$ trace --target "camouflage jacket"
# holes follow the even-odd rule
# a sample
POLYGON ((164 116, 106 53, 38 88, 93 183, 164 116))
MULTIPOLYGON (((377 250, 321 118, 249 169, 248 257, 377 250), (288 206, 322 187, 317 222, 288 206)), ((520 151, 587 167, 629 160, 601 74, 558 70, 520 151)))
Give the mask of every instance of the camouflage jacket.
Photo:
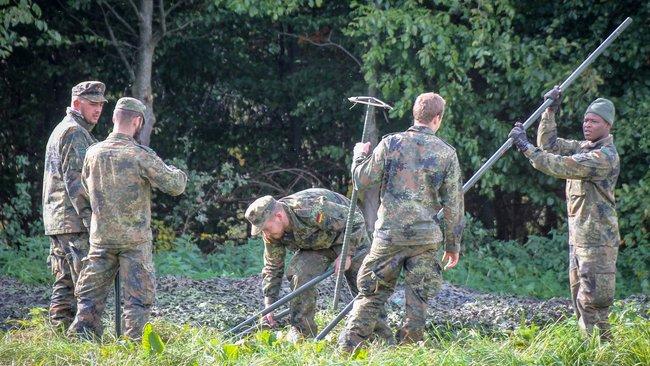
POLYGON ((432 130, 424 126, 411 126, 407 131, 388 135, 384 137, 368 157, 363 154, 353 157, 352 174, 358 190, 380 183, 380 204, 373 239, 389 245, 421 245, 444 242, 446 251, 458 252, 464 225, 464 206, 460 168, 455 149, 436 136, 432 130), (443 220, 444 236, 436 215, 442 207, 444 215, 443 220))
MULTIPOLYGON (((287 249, 292 251, 305 250, 315 250, 331 248, 342 244, 350 200, 341 194, 324 189, 314 188, 304 190, 278 200, 282 205, 289 218, 291 229, 287 231, 282 239, 278 241, 270 241, 265 238, 264 267, 262 271, 263 281, 263 292, 267 303, 274 301, 279 294, 284 270, 284 261, 287 249)), ((358 206, 352 222, 348 254, 354 253, 368 242, 364 219, 358 206)))
POLYGON ((83 193, 80 178, 83 162, 87 148, 98 141, 89 133, 94 126, 86 121, 78 111, 67 107, 66 116, 55 128, 48 139, 45 156, 42 200, 43 206, 43 222, 46 235, 55 235, 67 233, 87 232, 90 221, 90 206, 83 193))
POLYGON ((95 245, 107 247, 130 246, 152 241, 152 234, 150 226, 151 216, 151 191, 153 187, 172 195, 179 195, 184 191, 187 180, 186 173, 174 167, 167 165, 150 148, 137 144, 133 138, 124 134, 112 132, 105 140, 94 145, 88 149, 82 170, 82 184, 88 196, 92 210, 90 233, 90 242, 95 245))
POLYGON ((556 125, 554 113, 544 112, 538 128, 537 142, 539 147, 528 149, 524 153, 537 170, 557 178, 566 179, 566 193, 569 231, 569 244, 580 247, 595 246, 618 246, 620 241, 614 191, 620 169, 619 157, 611 135, 594 142, 562 139, 557 137, 556 125))

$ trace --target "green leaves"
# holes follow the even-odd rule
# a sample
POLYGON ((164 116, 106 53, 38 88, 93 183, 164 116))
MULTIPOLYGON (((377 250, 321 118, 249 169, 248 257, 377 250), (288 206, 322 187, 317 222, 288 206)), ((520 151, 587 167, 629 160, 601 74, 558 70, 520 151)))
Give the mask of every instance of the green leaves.
POLYGON ((146 355, 162 354, 165 349, 165 345, 160 337, 157 332, 155 332, 151 323, 147 323, 144 327, 143 332, 141 345, 146 355))

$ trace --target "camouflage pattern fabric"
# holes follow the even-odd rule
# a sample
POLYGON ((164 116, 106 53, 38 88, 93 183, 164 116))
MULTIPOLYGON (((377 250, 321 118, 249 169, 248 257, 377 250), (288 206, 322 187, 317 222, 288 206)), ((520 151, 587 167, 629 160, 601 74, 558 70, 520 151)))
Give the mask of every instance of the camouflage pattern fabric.
POLYGON ((360 155, 353 158, 352 175, 359 190, 379 183, 381 201, 377 216, 373 237, 387 243, 398 245, 423 245, 445 241, 445 250, 457 253, 460 249, 460 241, 464 225, 464 206, 462 190, 462 177, 455 149, 436 136, 428 127, 416 125, 411 127, 405 132, 388 135, 381 140, 370 156, 360 155), (443 207, 444 235, 436 218, 436 214, 443 207))
POLYGON ((94 145, 88 150, 82 173, 82 183, 89 196, 92 208, 92 218, 90 230, 90 243, 105 247, 120 247, 140 244, 152 241, 151 220, 151 189, 155 188, 172 195, 179 195, 184 191, 187 179, 186 174, 177 168, 166 164, 148 147, 137 144, 132 137, 118 133, 111 133, 106 140, 94 145))
POLYGON ((119 274, 123 290, 124 320, 124 335, 135 340, 141 338, 143 328, 149 318, 155 297, 155 276, 152 258, 152 242, 142 244, 121 249, 112 247, 108 248, 92 244, 88 255, 84 261, 84 266, 75 292, 78 299, 78 308, 76 316, 69 330, 70 335, 82 334, 88 336, 101 337, 102 331, 101 317, 104 311, 107 297, 119 268, 119 274))
MULTIPOLYGON (((265 238, 265 246, 263 276, 263 289, 266 307, 278 299, 284 268, 284 261, 287 249, 295 252, 287 268, 287 278, 293 290, 326 271, 340 254, 350 200, 343 195, 324 189, 315 188, 302 191, 278 200, 288 215, 291 227, 280 241, 272 242, 265 238)), ((313 337, 318 333, 315 320, 317 290, 312 287, 290 302, 290 323, 304 335, 313 337)), ((361 211, 357 208, 353 221, 350 240, 350 253, 356 255, 367 248, 369 241, 361 211)), ((354 294, 356 295, 356 276, 363 258, 353 260, 351 267, 345 273, 346 278, 354 294)), ((385 323, 378 325, 386 328, 385 323)), ((385 311, 382 315, 385 320, 385 311)))
POLYGON ((438 291, 440 284, 440 267, 435 256, 436 250, 443 241, 447 251, 458 252, 464 224, 464 207, 460 169, 457 156, 454 149, 436 136, 432 130, 425 126, 415 125, 404 132, 385 136, 369 157, 363 154, 353 157, 352 175, 359 190, 380 183, 380 206, 371 249, 360 270, 358 280, 360 295, 355 301, 353 310, 339 339, 339 343, 345 350, 352 350, 370 337, 378 314, 392 292, 401 271, 405 271, 406 303, 405 319, 398 336, 399 342, 414 342, 422 339, 425 324, 427 299, 438 291), (439 208, 443 208, 444 234, 435 218, 439 208))
POLYGON ((385 303, 393 292, 401 271, 404 270, 405 292, 405 316, 403 324, 397 335, 397 341, 401 343, 417 342, 423 339, 426 319, 427 301, 430 296, 438 292, 441 286, 441 268, 437 259, 438 244, 405 246, 387 245, 373 243, 370 253, 366 256, 358 275, 357 284, 361 296, 354 302, 354 306, 345 328, 340 337, 339 342, 344 348, 351 350, 371 337, 376 326, 376 322, 384 308, 385 303))
POLYGON ((46 149, 44 168, 43 191, 43 219, 45 230, 45 235, 53 235, 70 233, 87 232, 90 221, 91 209, 83 191, 80 178, 84 159, 88 147, 98 141, 89 133, 94 126, 86 121, 78 111, 68 107, 66 117, 55 127, 49 138, 46 149))
POLYGON ((620 240, 615 202, 614 191, 620 168, 619 157, 611 135, 594 142, 562 139, 557 137, 554 113, 544 112, 538 130, 538 148, 531 148, 523 152, 535 168, 551 176, 567 180, 566 189, 569 234, 570 260, 570 279, 574 308, 582 330, 590 333, 596 324, 605 336, 609 327, 607 323, 607 314, 613 301, 617 253, 620 240))
POLYGON ((109 288, 119 265, 124 291, 124 303, 125 335, 135 339, 140 338, 144 325, 148 320, 154 298, 155 280, 151 256, 152 246, 150 222, 151 190, 153 186, 168 194, 177 195, 184 191, 187 179, 185 173, 175 167, 166 165, 151 149, 137 144, 131 136, 113 132, 105 140, 91 147, 86 155, 82 175, 82 182, 87 191, 92 209, 90 240, 91 246, 75 292, 78 299, 78 307, 75 320, 69 330, 70 334, 101 334, 100 322, 109 288))
POLYGON ((88 233, 82 232, 83 233, 62 234, 49 236, 51 242, 49 259, 52 272, 55 278, 53 286, 49 311, 50 320, 53 325, 67 328, 73 320, 76 312, 76 299, 74 295, 74 288, 81 271, 82 259, 87 255, 89 246, 88 239, 88 233))

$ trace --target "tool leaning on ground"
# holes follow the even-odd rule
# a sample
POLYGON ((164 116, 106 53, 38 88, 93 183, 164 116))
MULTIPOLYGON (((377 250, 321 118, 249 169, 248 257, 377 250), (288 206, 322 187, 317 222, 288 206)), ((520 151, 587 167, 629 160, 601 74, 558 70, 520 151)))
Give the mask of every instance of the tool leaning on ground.
MULTIPOLYGON (((631 23, 632 19, 628 17, 580 64, 560 86, 560 89, 564 92, 575 80, 631 23)), ((463 195, 467 192, 497 160, 507 152, 513 144, 513 139, 509 138, 503 144, 479 169, 463 186, 463 195)), ((354 300, 353 300, 316 336, 316 340, 321 340, 336 326, 345 315, 351 311, 354 300)), ((553 99, 548 98, 528 117, 523 126, 524 131, 537 120, 545 109, 553 103, 553 99)), ((442 208, 436 215, 439 221, 442 219, 444 214, 442 208)))
MULTIPOLYGON (((366 104, 367 106, 361 141, 365 142, 367 138, 369 121, 374 113, 374 107, 378 107, 390 110, 392 107, 379 99, 372 97, 359 96, 361 97, 351 97, 347 99, 355 104, 366 104)), ((358 197, 358 191, 354 185, 350 201, 350 205, 348 211, 341 252, 339 256, 340 260, 337 265, 340 266, 344 263, 348 252, 351 227, 354 213, 356 208, 358 197)), ((336 278, 332 308, 335 309, 337 308, 344 276, 344 271, 338 270, 336 278)))
MULTIPOLYGON (((319 283, 334 273, 335 267, 333 266, 323 273, 297 288, 288 294, 267 307, 259 311, 234 327, 229 330, 225 333, 226 335, 241 332, 237 335, 243 333, 241 329, 245 326, 253 323, 261 317, 275 310, 310 288, 319 283)), ((361 258, 367 254, 367 251, 362 251, 356 255, 353 259, 354 260, 361 258)))

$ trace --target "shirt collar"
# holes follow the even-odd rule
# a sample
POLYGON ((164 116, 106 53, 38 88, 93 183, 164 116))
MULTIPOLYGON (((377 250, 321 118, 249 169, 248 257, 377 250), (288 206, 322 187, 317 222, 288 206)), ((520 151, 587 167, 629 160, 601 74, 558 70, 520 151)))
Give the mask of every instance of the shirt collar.
POLYGON ((593 142, 589 141, 588 140, 583 143, 583 147, 587 149, 594 149, 599 148, 605 145, 609 145, 613 144, 613 137, 610 133, 609 135, 598 140, 593 142))
POLYGON ((433 135, 435 135, 435 132, 431 129, 428 127, 421 125, 414 125, 410 127, 409 127, 407 131, 417 132, 422 133, 433 135))
POLYGON ((113 139, 127 141, 131 142, 135 144, 136 143, 135 139, 131 136, 122 133, 116 132, 112 132, 108 135, 107 139, 113 139))
POLYGON ((95 125, 88 122, 79 111, 71 107, 67 107, 66 112, 68 115, 72 116, 75 121, 81 126, 89 132, 91 132, 95 125))

